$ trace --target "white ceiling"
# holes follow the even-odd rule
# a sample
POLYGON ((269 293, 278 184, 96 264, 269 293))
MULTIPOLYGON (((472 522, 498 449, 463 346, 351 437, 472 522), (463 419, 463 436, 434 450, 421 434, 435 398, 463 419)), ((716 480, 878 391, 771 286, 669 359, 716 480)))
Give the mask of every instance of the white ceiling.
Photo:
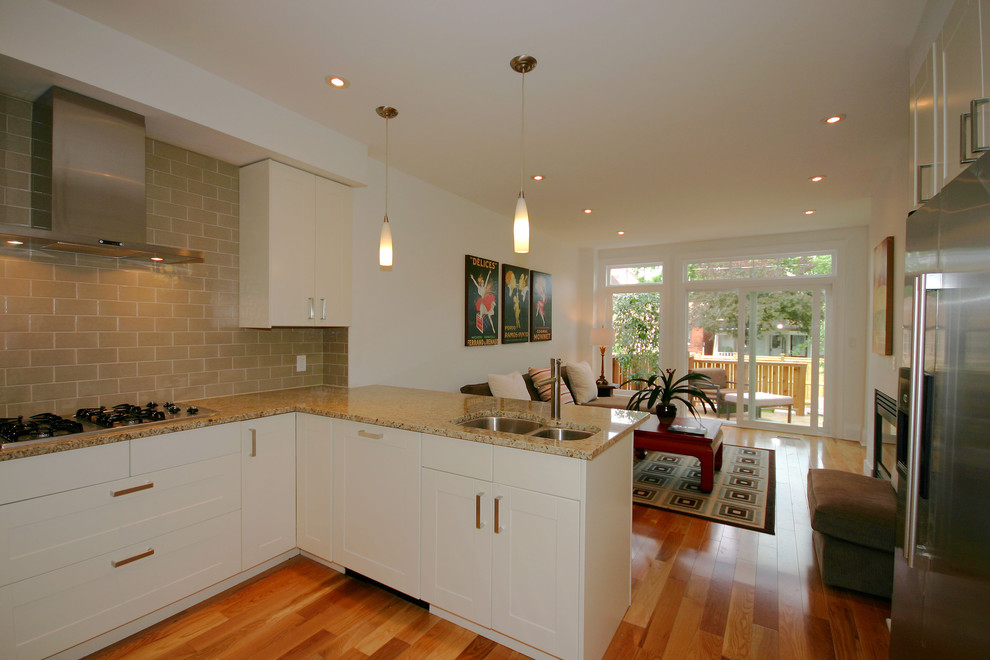
POLYGON ((400 115, 389 124, 391 166, 510 217, 519 185, 520 76, 508 67, 512 56, 529 53, 540 62, 526 78, 526 174, 543 173, 546 181, 525 183, 533 226, 580 246, 606 247, 868 224, 871 188, 877 180, 906 170, 908 50, 925 0, 533 0, 354 0, 54 0, 58 4, 168 52, 370 146, 371 157, 384 159, 384 121, 373 111, 377 105, 395 105, 400 115), (327 74, 342 75, 352 82, 345 90, 332 90, 322 81, 327 74), (847 121, 829 127, 820 120, 833 113, 846 113, 847 121), (821 184, 808 183, 815 173, 828 176, 821 184))

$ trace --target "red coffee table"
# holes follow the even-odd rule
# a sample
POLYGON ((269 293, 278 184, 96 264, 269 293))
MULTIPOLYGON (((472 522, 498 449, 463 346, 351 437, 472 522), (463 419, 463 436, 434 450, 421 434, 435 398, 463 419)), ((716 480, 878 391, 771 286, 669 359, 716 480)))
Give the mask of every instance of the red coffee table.
POLYGON ((713 490, 714 470, 720 470, 722 463, 722 441, 721 420, 677 418, 672 426, 682 425, 688 427, 701 425, 705 427, 705 435, 680 432, 660 427, 656 414, 652 416, 634 431, 634 448, 638 455, 645 454, 645 450, 660 451, 686 455, 698 458, 701 464, 701 476, 700 491, 709 493, 713 490))

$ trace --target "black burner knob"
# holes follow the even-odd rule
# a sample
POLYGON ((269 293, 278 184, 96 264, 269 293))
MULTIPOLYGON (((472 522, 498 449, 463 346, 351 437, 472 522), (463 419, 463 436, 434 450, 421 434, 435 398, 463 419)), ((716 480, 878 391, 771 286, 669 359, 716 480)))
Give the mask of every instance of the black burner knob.
POLYGON ((171 414, 177 414, 180 410, 179 406, 178 406, 173 402, 167 402, 163 405, 166 411, 171 414))
POLYGON ((197 414, 199 411, 198 407, 194 406, 190 406, 186 411, 188 414, 193 415, 197 414))
POLYGON ((151 401, 153 402, 149 402, 146 404, 146 408, 150 409, 154 409, 158 407, 158 403, 151 401))

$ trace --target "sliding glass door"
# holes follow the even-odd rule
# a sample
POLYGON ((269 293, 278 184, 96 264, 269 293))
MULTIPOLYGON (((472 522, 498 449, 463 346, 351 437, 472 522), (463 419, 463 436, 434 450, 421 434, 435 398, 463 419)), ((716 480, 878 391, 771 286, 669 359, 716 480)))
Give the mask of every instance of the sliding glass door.
POLYGON ((688 370, 702 370, 716 381, 723 381, 717 396, 718 412, 708 414, 749 426, 791 425, 808 429, 825 429, 825 396, 827 315, 830 285, 822 282, 821 275, 830 273, 830 264, 809 257, 804 269, 784 260, 761 259, 755 269, 752 259, 740 262, 695 264, 695 284, 689 281, 686 293, 688 370), (793 279, 808 279, 801 287, 780 280, 781 272, 793 279))

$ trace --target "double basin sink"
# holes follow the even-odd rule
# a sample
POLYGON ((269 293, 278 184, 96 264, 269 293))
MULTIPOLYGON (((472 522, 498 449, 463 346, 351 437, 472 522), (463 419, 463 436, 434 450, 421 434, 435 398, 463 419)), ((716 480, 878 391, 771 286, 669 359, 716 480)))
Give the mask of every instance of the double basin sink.
POLYGON ((570 441, 583 439, 592 436, 595 432, 577 429, 548 426, 541 422, 524 418, 501 416, 485 416, 456 423, 460 426, 527 436, 558 441, 570 441))

